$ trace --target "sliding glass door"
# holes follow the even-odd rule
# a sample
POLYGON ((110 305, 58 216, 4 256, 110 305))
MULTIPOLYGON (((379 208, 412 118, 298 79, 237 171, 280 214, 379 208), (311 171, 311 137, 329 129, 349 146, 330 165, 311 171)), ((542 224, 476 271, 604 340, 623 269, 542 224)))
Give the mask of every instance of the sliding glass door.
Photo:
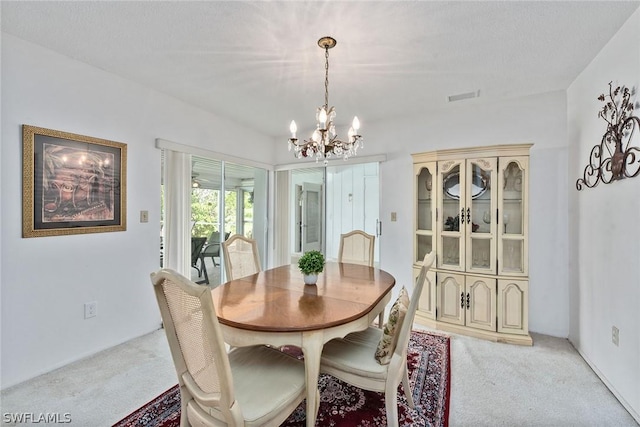
MULTIPOLYGON (((287 239, 290 256, 279 261, 295 263, 301 254, 309 250, 319 250, 326 255, 327 260, 337 260, 340 240, 340 235, 356 229, 362 230, 376 236, 375 253, 375 264, 379 265, 379 253, 380 239, 378 162, 359 164, 347 164, 338 166, 316 167, 277 172, 281 174, 290 174, 288 189, 289 193, 289 211, 287 215, 290 222, 286 233, 279 235, 279 239, 287 239)), ((287 191, 279 186, 277 191, 287 191)), ((277 209, 285 209, 279 203, 277 209)))
MULTIPOLYGON (((191 204, 190 209, 191 261, 190 278, 195 282, 216 286, 226 281, 221 243, 233 234, 240 234, 257 240, 262 265, 266 265, 268 247, 267 242, 268 170, 199 156, 191 156, 191 178, 190 182, 191 204)), ((169 182, 162 185, 176 185, 169 182)))

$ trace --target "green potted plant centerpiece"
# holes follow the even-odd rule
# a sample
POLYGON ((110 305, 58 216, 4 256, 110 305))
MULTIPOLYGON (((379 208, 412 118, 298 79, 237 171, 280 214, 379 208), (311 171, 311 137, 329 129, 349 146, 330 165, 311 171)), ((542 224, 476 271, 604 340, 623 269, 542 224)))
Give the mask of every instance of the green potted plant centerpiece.
POLYGON ((324 267, 325 261, 323 254, 315 249, 304 253, 298 262, 298 267, 304 276, 304 283, 308 285, 316 284, 318 275, 318 273, 322 272, 324 267))

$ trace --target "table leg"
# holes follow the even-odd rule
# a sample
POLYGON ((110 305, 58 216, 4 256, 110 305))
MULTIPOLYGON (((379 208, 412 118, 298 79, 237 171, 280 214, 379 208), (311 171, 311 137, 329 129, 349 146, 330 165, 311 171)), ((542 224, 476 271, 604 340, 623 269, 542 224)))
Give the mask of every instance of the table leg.
POLYGON ((307 393, 306 404, 306 427, 315 427, 316 418, 319 407, 320 400, 318 386, 318 380, 320 369, 320 362, 323 345, 323 335, 322 331, 308 331, 303 334, 302 344, 301 348, 304 355, 307 393))

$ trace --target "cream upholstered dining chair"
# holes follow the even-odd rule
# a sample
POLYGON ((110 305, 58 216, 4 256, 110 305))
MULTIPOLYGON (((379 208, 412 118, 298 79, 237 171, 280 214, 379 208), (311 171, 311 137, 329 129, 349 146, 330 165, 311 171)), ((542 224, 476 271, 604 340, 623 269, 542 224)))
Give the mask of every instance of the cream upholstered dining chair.
POLYGON ((403 287, 400 296, 393 306, 384 331, 375 327, 370 327, 364 331, 352 333, 341 339, 334 339, 325 344, 321 359, 321 371, 363 389, 385 393, 385 401, 387 425, 398 426, 397 392, 400 381, 402 381, 408 404, 413 409, 414 403, 408 377, 407 359, 408 343, 416 310, 428 271, 435 260, 435 251, 425 255, 420 272, 409 302, 403 287))
POLYGON ((261 266, 256 241, 239 234, 234 234, 222 243, 224 261, 227 280, 232 280, 254 274, 261 271, 261 266))
POLYGON ((266 346, 237 347, 227 352, 209 288, 200 286, 171 270, 163 269, 151 276, 179 382, 181 402, 181 426, 278 426, 290 415, 306 396, 304 363, 266 346))
POLYGON ((338 262, 365 265, 373 267, 374 263, 374 254, 375 236, 368 234, 361 230, 355 230, 345 234, 341 234, 338 258, 338 262))

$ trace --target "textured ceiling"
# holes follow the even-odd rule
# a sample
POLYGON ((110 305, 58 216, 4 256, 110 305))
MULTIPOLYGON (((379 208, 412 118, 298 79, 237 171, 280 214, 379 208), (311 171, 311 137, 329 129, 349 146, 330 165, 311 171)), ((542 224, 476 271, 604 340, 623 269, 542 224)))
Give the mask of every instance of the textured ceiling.
POLYGON ((374 1, 306 2, 185 2, 108 2, 19 2, 1 1, 3 31, 155 89, 274 137, 286 135, 290 120, 295 118, 301 130, 313 126, 315 108, 324 102, 324 51, 315 44, 321 36, 330 35, 337 39, 337 46, 330 51, 329 104, 336 106, 338 124, 346 127, 355 113, 360 118, 365 136, 367 123, 426 112, 447 106, 447 96, 479 90, 478 99, 458 101, 456 105, 485 102, 566 88, 638 7, 639 1, 607 2, 434 2, 374 1))

